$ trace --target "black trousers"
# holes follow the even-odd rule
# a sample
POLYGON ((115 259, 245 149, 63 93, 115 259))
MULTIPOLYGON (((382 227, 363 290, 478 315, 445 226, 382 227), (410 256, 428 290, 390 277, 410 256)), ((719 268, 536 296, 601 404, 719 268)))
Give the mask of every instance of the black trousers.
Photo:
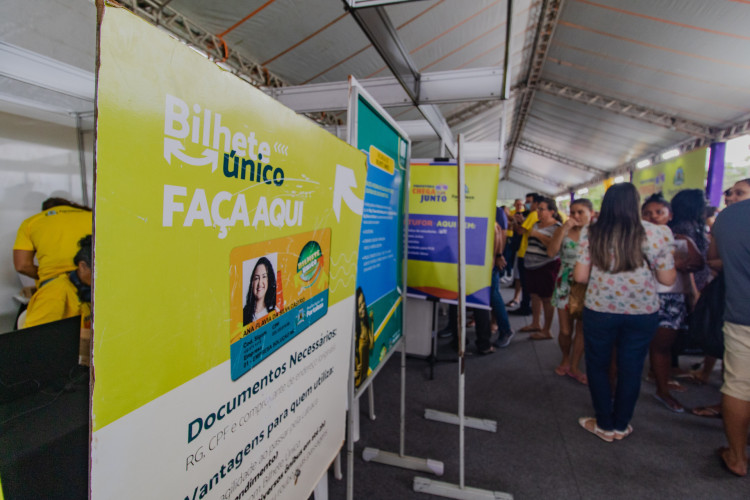
MULTIPOLYGON (((489 349, 491 345, 490 341, 491 333, 491 319, 489 310, 477 308, 467 308, 467 311, 473 311, 474 315, 476 334, 476 344, 477 350, 482 351, 489 349)), ((457 306, 451 305, 449 308, 449 327, 453 336, 452 345, 456 350, 458 346, 457 313, 457 306)))

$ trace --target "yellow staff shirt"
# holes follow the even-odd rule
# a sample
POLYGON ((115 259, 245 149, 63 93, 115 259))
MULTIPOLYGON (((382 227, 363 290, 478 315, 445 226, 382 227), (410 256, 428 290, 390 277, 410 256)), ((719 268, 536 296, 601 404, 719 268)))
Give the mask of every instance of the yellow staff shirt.
POLYGON ((522 227, 528 231, 523 234, 520 246, 517 255, 520 259, 524 257, 528 246, 529 233, 534 224, 538 221, 538 214, 536 210, 533 210, 523 222, 522 227))
POLYGON ((78 241, 85 236, 92 233, 92 212, 68 206, 57 206, 35 215, 25 220, 19 228, 13 250, 21 250, 34 251, 39 264, 38 271, 39 283, 76 268, 73 262, 73 258, 79 249, 78 241))
POLYGON ((23 327, 26 328, 76 316, 81 314, 81 304, 76 287, 70 280, 67 273, 53 279, 40 288, 30 299, 27 309, 26 318, 23 327))

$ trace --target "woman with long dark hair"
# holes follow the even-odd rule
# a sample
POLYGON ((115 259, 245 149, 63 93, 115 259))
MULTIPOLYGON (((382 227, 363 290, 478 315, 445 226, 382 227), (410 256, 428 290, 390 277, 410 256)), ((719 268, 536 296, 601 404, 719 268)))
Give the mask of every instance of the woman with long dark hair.
MULTIPOLYGON (((649 379, 653 378, 656 385, 655 399, 664 405, 668 410, 678 413, 684 412, 684 406, 670 393, 670 389, 679 390, 680 386, 675 382, 670 380, 671 364, 672 356, 671 351, 680 331, 684 331, 687 327, 686 285, 689 281, 689 275, 678 272, 675 282, 670 286, 657 284, 657 292, 660 306, 659 311, 659 324, 654 337, 651 342, 649 353, 651 369, 649 379)), ((642 207, 642 216, 644 220, 659 226, 669 226, 673 218, 672 205, 659 193, 648 197, 642 207)), ((681 270, 681 265, 675 262, 676 270, 681 270)))
POLYGON ((611 186, 605 194, 598 220, 583 230, 580 238, 578 259, 574 271, 574 277, 577 282, 588 283, 583 314, 585 359, 590 393, 596 417, 581 417, 578 424, 606 442, 623 439, 632 432, 631 420, 640 390, 641 374, 648 349, 658 325, 658 303, 656 289, 657 282, 670 286, 675 280, 676 275, 672 253, 673 239, 669 228, 640 221, 640 198, 635 186, 627 182, 611 186), (609 376, 613 350, 616 350, 617 378, 613 394, 609 376))
POLYGON ((254 266, 243 312, 243 321, 245 325, 262 318, 276 310, 276 277, 271 262, 265 257, 261 257, 254 266))

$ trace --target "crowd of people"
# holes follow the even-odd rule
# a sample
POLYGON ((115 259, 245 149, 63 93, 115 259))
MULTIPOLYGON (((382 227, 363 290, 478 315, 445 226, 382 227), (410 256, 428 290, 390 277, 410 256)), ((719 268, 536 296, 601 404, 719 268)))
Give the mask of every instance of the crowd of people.
MULTIPOLYGON (((724 345, 722 403, 692 410, 695 415, 723 418, 729 447, 719 449, 719 457, 731 473, 741 476, 747 475, 747 451, 750 416, 750 233, 745 225, 750 218, 750 179, 741 180, 725 192, 725 210, 708 207, 702 189, 683 189, 670 200, 656 193, 642 201, 633 183, 619 183, 607 189, 598 213, 589 199, 573 199, 569 214, 561 214, 554 199, 531 193, 508 210, 498 209, 495 224, 495 256, 490 301, 499 339, 492 345, 490 311, 475 309, 478 351, 483 355, 509 345, 514 335, 507 314, 531 316, 531 322, 519 330, 536 342, 555 338, 551 330, 556 310, 559 321, 560 362, 550 370, 588 386, 595 416, 579 418, 579 425, 607 443, 626 438, 634 431, 631 421, 640 392, 645 362, 649 361, 646 379, 655 382, 654 398, 670 411, 681 413, 686 410, 673 393, 684 389, 679 380, 705 383, 717 359, 707 355, 702 369, 683 372, 676 361, 688 326, 688 316, 714 279, 724 281, 723 324, 724 345), (499 291, 502 285, 513 285, 514 297, 505 305, 499 291)), ((15 269, 37 281, 22 328, 79 315, 90 321, 92 251, 92 210, 59 197, 44 201, 41 212, 22 222, 12 251, 15 269)), ((244 316, 258 317, 272 309, 264 302, 253 303, 244 316)), ((269 287, 260 274, 271 265, 260 261, 255 270, 259 289, 269 287)), ((455 308, 451 308, 451 325, 455 325, 455 308)))
POLYGON ((750 422, 750 235, 743 223, 750 215, 750 179, 744 179, 725 192, 726 210, 708 206, 702 189, 684 189, 667 201, 659 192, 641 201, 636 187, 629 183, 614 184, 607 190, 598 213, 588 199, 573 199, 569 215, 559 213, 555 201, 533 192, 504 210, 508 218, 507 240, 493 285, 514 287, 514 296, 506 305, 508 313, 532 318, 530 322, 518 331, 529 333, 529 339, 538 341, 555 338, 550 330, 555 309, 558 315, 561 361, 550 370, 589 386, 594 416, 579 418, 580 426, 608 443, 626 438, 633 432, 632 418, 644 377, 644 365, 648 362, 645 379, 655 384, 654 398, 670 411, 680 413, 686 410, 673 393, 686 390, 681 382, 706 383, 717 359, 707 356, 701 369, 680 370, 678 358, 687 342, 688 319, 703 293, 714 293, 706 287, 723 271, 725 284, 723 383, 721 405, 693 408, 695 415, 723 418, 729 446, 717 452, 730 472, 743 477, 747 472, 747 451, 750 422), (585 371, 579 366, 585 358, 585 371))

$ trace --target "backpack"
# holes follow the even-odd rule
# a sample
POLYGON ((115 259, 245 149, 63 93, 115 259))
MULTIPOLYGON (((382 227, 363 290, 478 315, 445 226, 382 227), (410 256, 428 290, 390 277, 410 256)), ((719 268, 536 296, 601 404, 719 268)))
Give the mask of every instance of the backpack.
POLYGON ((690 344, 701 347, 706 355, 722 359, 724 351, 724 340, 723 331, 725 300, 725 284, 724 275, 721 271, 702 291, 700 297, 688 318, 688 328, 687 339, 690 344))

